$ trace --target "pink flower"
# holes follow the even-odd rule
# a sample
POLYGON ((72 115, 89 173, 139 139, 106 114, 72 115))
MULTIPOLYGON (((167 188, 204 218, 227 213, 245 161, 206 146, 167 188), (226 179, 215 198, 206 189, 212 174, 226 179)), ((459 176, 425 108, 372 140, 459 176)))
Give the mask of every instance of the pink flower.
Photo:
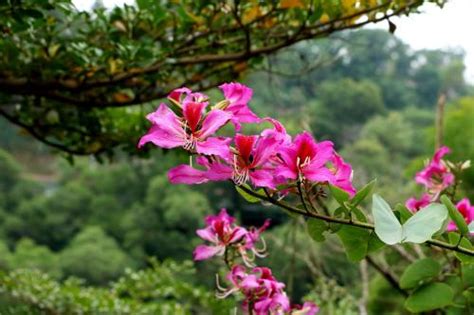
POLYGON ((248 249, 252 249, 255 247, 255 243, 259 241, 260 239, 260 234, 267 229, 270 224, 270 219, 266 219, 264 223, 260 228, 251 227, 245 236, 244 240, 245 242, 245 248, 248 249))
POLYGON ((168 95, 168 99, 172 101, 177 105, 181 107, 182 107, 182 103, 190 101, 195 102, 204 103, 207 105, 208 96, 204 94, 198 92, 194 92, 194 94, 190 89, 186 87, 182 87, 174 90, 168 95))
POLYGON ((232 166, 233 170, 232 175, 232 179, 236 185, 241 185, 249 181, 256 187, 263 187, 274 188, 273 176, 270 168, 267 167, 270 157, 274 154, 275 150, 278 145, 278 141, 270 137, 249 136, 245 135, 237 134, 234 139, 236 153, 234 157, 232 166))
MULTIPOLYGON (((464 198, 456 204, 456 206, 457 210, 461 213, 465 220, 468 225, 474 220, 474 205, 471 205, 469 200, 468 198, 464 198)), ((449 222, 449 223, 447 227, 447 231, 453 231, 458 229, 453 221, 449 222)))
POLYGON ((226 210, 222 209, 220 213, 216 216, 212 215, 207 217, 205 221, 208 226, 206 228, 197 230, 196 232, 199 237, 211 243, 211 246, 205 245, 201 245, 197 246, 194 252, 194 260, 204 260, 214 256, 220 256, 224 255, 226 248, 241 241, 247 232, 244 228, 233 225, 235 219, 227 214, 226 210))
POLYGON ((261 136, 266 137, 272 137, 280 143, 280 145, 287 145, 291 144, 291 136, 287 134, 285 127, 277 120, 270 117, 266 117, 262 119, 262 121, 266 121, 271 123, 274 127, 271 129, 266 129, 261 132, 261 136))
POLYGON ((250 227, 245 235, 242 243, 237 246, 239 254, 243 261, 246 266, 251 267, 255 267, 254 261, 256 256, 262 258, 266 256, 266 245, 263 238, 261 237, 261 233, 270 225, 270 221, 268 218, 260 228, 250 227), (262 242, 262 247, 257 249, 256 246, 257 242, 262 242))
POLYGON ((425 194, 422 195, 420 199, 417 199, 413 197, 408 199, 405 204, 405 205, 411 212, 415 212, 426 206, 430 204, 431 200, 431 196, 430 195, 425 193, 425 194))
POLYGON ((172 183, 200 184, 209 180, 214 181, 220 181, 232 179, 236 185, 241 185, 249 181, 256 187, 263 187, 274 188, 274 180, 271 168, 269 166, 270 159, 279 143, 274 139, 270 137, 250 136, 238 134, 234 137, 235 148, 226 147, 227 152, 222 151, 221 157, 226 157, 221 159, 207 160, 202 158, 198 160, 198 164, 205 167, 206 170, 196 170, 189 166, 181 165, 170 170, 168 176, 172 183))
POLYGON ((335 182, 335 177, 325 165, 332 159, 334 153, 333 150, 333 143, 329 141, 325 141, 317 143, 309 133, 304 132, 296 136, 296 137, 291 145, 282 148, 279 153, 281 161, 280 165, 276 169, 276 175, 284 178, 293 180, 306 178, 311 181, 318 182, 335 182))
POLYGON ((356 191, 352 184, 352 180, 353 172, 351 165, 347 163, 345 163, 341 156, 335 153, 331 159, 334 169, 330 170, 333 172, 334 177, 328 181, 331 183, 331 184, 347 192, 352 197, 355 195, 356 191))
POLYGON ((295 305, 292 310, 291 315, 314 315, 318 313, 319 311, 319 307, 315 304, 311 302, 305 302, 302 306, 300 305, 295 305))
POLYGON ((189 151, 209 155, 221 155, 226 153, 225 149, 231 140, 229 138, 215 137, 211 137, 214 133, 230 120, 231 114, 218 109, 214 109, 204 114, 206 103, 190 101, 184 101, 182 107, 182 117, 178 117, 175 113, 164 104, 161 104, 156 111, 147 115, 147 119, 152 123, 152 127, 140 140, 138 146, 140 147, 149 142, 166 149, 181 147, 189 151))
POLYGON ((437 196, 445 189, 454 183, 454 176, 446 165, 446 164, 442 159, 442 157, 450 152, 450 148, 443 146, 434 154, 433 158, 423 170, 417 173, 415 179, 417 183, 424 185, 429 192, 436 196, 437 196))
POLYGON ((243 304, 244 309, 248 308, 252 304, 254 314, 262 315, 267 314, 278 314, 290 311, 290 304, 288 298, 284 292, 284 284, 278 281, 274 278, 270 269, 269 268, 261 267, 254 268, 250 274, 246 272, 244 267, 236 264, 226 278, 233 284, 231 288, 226 290, 222 288, 223 292, 220 297, 224 297, 235 292, 241 292, 245 297, 243 304))
POLYGON ((229 105, 224 110, 233 114, 232 121, 236 127, 237 130, 240 130, 240 123, 260 123, 260 118, 251 111, 248 106, 248 103, 252 97, 252 89, 242 84, 238 83, 225 83, 219 86, 219 87, 223 93, 226 100, 229 101, 229 105))

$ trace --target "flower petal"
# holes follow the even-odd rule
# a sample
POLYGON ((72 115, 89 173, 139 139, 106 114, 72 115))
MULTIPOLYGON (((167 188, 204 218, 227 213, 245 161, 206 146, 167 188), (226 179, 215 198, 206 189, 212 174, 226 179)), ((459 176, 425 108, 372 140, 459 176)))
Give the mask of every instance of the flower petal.
POLYGON ((216 234, 212 228, 213 227, 207 227, 204 229, 198 229, 196 232, 196 233, 199 237, 212 243, 216 243, 217 241, 217 239, 216 234))
POLYGON ((233 110, 231 106, 226 110, 233 111, 234 111, 233 120, 234 121, 236 121, 240 123, 260 123, 261 119, 254 113, 253 113, 247 105, 240 106, 239 110, 233 110))
POLYGON ((272 189, 276 188, 275 187, 274 178, 273 174, 270 171, 266 170, 256 170, 250 172, 250 179, 252 183, 255 187, 264 187, 272 189))
POLYGON ((206 140, 201 142, 197 142, 196 146, 196 150, 198 154, 209 155, 215 155, 223 158, 227 160, 227 159, 231 158, 231 152, 229 148, 229 145, 232 139, 231 138, 217 137, 211 137, 206 140))
POLYGON ((151 142, 160 147, 165 148, 175 148, 184 144, 186 136, 179 119, 165 104, 161 104, 157 110, 147 115, 147 119, 153 124, 149 130, 140 140, 138 146, 141 147, 147 142, 151 142))
POLYGON ((198 245, 195 249, 193 253, 194 259, 195 261, 204 260, 208 259, 216 255, 219 256, 224 254, 225 248, 224 246, 216 246, 198 245))
POLYGON ((309 165, 305 167, 302 171, 303 175, 308 179, 314 182, 334 182, 334 176, 331 172, 330 170, 325 167, 316 168, 309 164, 309 165))
POLYGON ((206 175, 206 171, 197 170, 186 164, 182 164, 169 170, 168 175, 169 181, 174 184, 200 184, 204 183, 208 181, 208 179, 206 175))
POLYGON ((251 100, 253 92, 252 89, 240 83, 233 82, 231 83, 225 83, 219 86, 219 88, 223 93, 225 98, 232 104, 247 104, 251 100))
POLYGON ((185 102, 183 105, 183 115, 188 125, 192 132, 195 132, 197 129, 197 127, 202 118, 203 113, 206 106, 206 104, 205 103, 193 102, 185 102))
POLYGON ((232 236, 230 238, 228 242, 229 244, 234 243, 238 241, 244 237, 247 233, 247 230, 244 228, 240 227, 236 227, 232 232, 232 236))
POLYGON ((155 125, 159 126, 161 129, 165 130, 171 134, 175 134, 184 138, 185 132, 182 127, 181 122, 179 118, 172 110, 162 103, 155 112, 153 112, 147 115, 147 119, 155 125))
POLYGON ((177 136, 173 133, 171 133, 167 130, 163 129, 159 126, 153 125, 145 135, 140 138, 138 145, 139 148, 143 146, 147 143, 150 142, 162 148, 169 149, 179 147, 184 145, 185 141, 181 136, 177 136))
POLYGON ((224 125, 231 119, 232 115, 224 111, 218 109, 214 109, 209 112, 204 119, 199 134, 199 139, 203 140, 212 135, 216 133, 218 129, 219 129, 224 125))
POLYGON ((273 137, 260 137, 255 147, 254 152, 254 159, 253 163, 254 167, 261 166, 268 162, 269 158, 273 155, 274 155, 276 151, 276 147, 279 145, 279 141, 273 137))
POLYGON ((232 178, 233 171, 232 167, 229 166, 224 164, 217 163, 213 163, 209 165, 209 169, 206 174, 206 175, 209 180, 216 181, 220 181, 227 180, 231 178, 232 178))
POLYGON ((183 94, 187 94, 186 95, 192 92, 189 88, 185 87, 184 87, 173 90, 168 96, 168 98, 173 100, 177 103, 180 103, 181 99, 181 97, 183 94))

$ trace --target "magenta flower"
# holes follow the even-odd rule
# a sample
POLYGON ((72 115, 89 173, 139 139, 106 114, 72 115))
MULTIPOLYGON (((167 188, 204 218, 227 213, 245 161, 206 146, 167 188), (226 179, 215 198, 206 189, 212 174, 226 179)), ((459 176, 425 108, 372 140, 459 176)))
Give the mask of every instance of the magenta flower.
MULTIPOLYGON (((474 220, 474 205, 471 205, 471 204, 468 198, 464 198, 456 204, 456 206, 457 210, 461 213, 465 220, 468 225, 474 220)), ((452 231, 457 230, 457 228, 454 222, 450 221, 447 227, 447 231, 452 231)))
POLYGON ((168 175, 171 182, 176 183, 197 184, 205 182, 209 180, 214 181, 220 181, 232 179, 236 185, 241 185, 249 181, 256 187, 263 187, 274 188, 274 180, 272 170, 269 165, 270 159, 279 143, 275 139, 268 137, 250 136, 238 134, 234 137, 235 148, 226 147, 227 151, 222 150, 220 156, 222 159, 213 160, 199 159, 197 163, 207 170, 197 170, 189 166, 181 165, 170 170, 168 175))
POLYGON ((335 153, 331 160, 334 168, 332 170, 334 177, 328 181, 333 185, 347 192, 352 197, 355 195, 356 191, 352 183, 353 171, 351 165, 347 163, 345 163, 342 157, 335 153))
POLYGON ((210 137, 219 129, 230 120, 231 115, 221 110, 214 109, 205 114, 204 111, 206 104, 192 101, 183 102, 182 111, 183 117, 179 117, 170 109, 165 104, 161 104, 159 108, 154 112, 147 115, 147 119, 152 123, 152 127, 140 140, 138 146, 140 147, 149 142, 166 149, 181 147, 189 151, 209 155, 221 155, 227 152, 225 149, 231 140, 230 138, 214 137, 210 137))
POLYGON ((423 208, 431 203, 431 201, 432 197, 428 194, 424 193, 419 200, 413 197, 408 199, 405 204, 406 207, 412 212, 416 212, 422 208, 423 208))
POLYGON ((252 273, 248 274, 243 266, 235 265, 227 276, 232 285, 230 289, 221 289, 222 293, 219 297, 225 297, 234 292, 240 292, 244 295, 243 308, 248 309, 249 305, 254 306, 252 310, 254 314, 262 315, 267 314, 279 314, 290 311, 290 304, 288 298, 283 290, 285 285, 274 278, 270 269, 263 267, 253 268, 252 273))
POLYGON ((273 175, 271 170, 268 166, 269 159, 274 154, 275 150, 279 143, 275 139, 268 137, 250 136, 237 134, 234 139, 236 152, 233 157, 232 166, 232 179, 236 185, 241 185, 249 181, 256 187, 263 187, 274 188, 273 175))
POLYGON ((291 142, 291 136, 287 134, 286 130, 282 124, 277 120, 270 117, 266 117, 262 119, 262 121, 266 121, 271 123, 274 127, 271 129, 266 129, 261 132, 261 136, 266 137, 272 137, 280 143, 280 145, 289 145, 291 142))
POLYGON ((261 236, 261 233, 270 225, 270 221, 268 218, 260 228, 250 227, 244 237, 243 241, 244 242, 237 247, 241 258, 246 266, 251 267, 255 267, 254 261, 256 257, 262 258, 266 256, 266 245, 264 240, 261 236), (260 241, 262 244, 261 248, 257 248, 256 245, 260 241))
POLYGON ((202 93, 197 92, 193 92, 189 88, 185 87, 184 87, 173 90, 168 96, 168 99, 172 101, 177 105, 181 107, 183 103, 191 101, 191 102, 195 102, 204 103, 207 105, 208 96, 202 93))
POLYGON ((241 241, 247 232, 246 229, 234 225, 235 219, 227 214, 226 210, 222 209, 218 215, 213 215, 207 216, 205 220, 207 225, 206 228, 197 230, 196 232, 199 237, 211 243, 213 245, 201 245, 197 246, 194 252, 194 260, 204 260, 214 256, 220 256, 224 255, 226 248, 241 241))
POLYGON ((454 176, 446 165, 442 157, 450 152, 450 148, 444 146, 437 150, 433 157, 433 158, 423 170, 417 173, 415 178, 416 182, 425 186, 428 191, 436 196, 442 191, 454 183, 454 176))
POLYGON ((296 137, 291 145, 285 146, 280 150, 279 155, 281 161, 280 165, 276 167, 276 175, 284 178, 293 180, 306 178, 311 181, 318 182, 334 182, 335 180, 334 176, 326 166, 326 163, 330 161, 334 154, 333 147, 333 143, 329 141, 325 141, 317 143, 309 133, 304 132, 296 136, 296 137))
POLYGON ((240 130, 240 123, 260 123, 260 118, 249 109, 248 104, 252 97, 253 92, 250 88, 242 84, 238 83, 225 83, 219 86, 219 87, 223 93, 226 100, 229 101, 229 105, 224 110, 233 114, 232 121, 236 127, 237 130, 240 130))
POLYGON ((264 223, 260 228, 251 227, 247 233, 244 239, 245 243, 244 247, 247 249, 253 249, 255 248, 255 244, 261 239, 260 234, 267 229, 270 225, 270 219, 266 219, 264 223))

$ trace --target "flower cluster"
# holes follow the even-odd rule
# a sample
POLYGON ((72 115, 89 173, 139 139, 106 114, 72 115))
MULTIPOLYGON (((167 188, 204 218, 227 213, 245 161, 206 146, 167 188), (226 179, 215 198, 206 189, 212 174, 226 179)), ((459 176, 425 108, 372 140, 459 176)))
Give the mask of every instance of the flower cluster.
MULTIPOLYGON (((447 146, 443 146, 436 151, 432 159, 426 164, 425 168, 416 174, 415 181, 419 184, 424 186, 425 190, 419 200, 413 197, 407 200, 405 205, 410 211, 415 212, 428 205, 433 202, 437 202, 442 192, 454 185, 456 180, 452 170, 455 166, 447 161, 443 160, 443 157, 451 151, 447 146)), ((471 206, 469 199, 465 198, 456 204, 456 208, 463 216, 467 224, 468 224, 474 220, 474 206, 471 206)), ((450 221, 446 230, 453 231, 457 229, 455 223, 450 221)), ((469 163, 463 163, 459 168, 460 170, 469 167, 469 163)))
POLYGON ((225 99, 210 107, 208 96, 201 93, 195 93, 186 88, 177 89, 167 97, 176 108, 174 110, 162 103, 157 110, 146 117, 152 124, 149 131, 140 139, 139 147, 149 142, 166 149, 181 147, 194 156, 198 168, 186 164, 177 166, 169 171, 168 176, 172 183, 200 184, 210 181, 232 180, 237 186, 249 183, 256 187, 276 189, 295 181, 314 183, 322 185, 330 184, 347 191, 352 197, 356 192, 352 184, 352 168, 335 152, 333 143, 329 141, 318 142, 306 131, 292 138, 281 123, 272 118, 260 118, 249 109, 248 104, 252 95, 251 89, 239 83, 228 83, 220 86, 225 99), (244 123, 269 123, 273 126, 256 135, 245 135, 238 132, 244 123), (235 126, 236 133, 233 138, 217 136, 216 132, 230 122, 235 126))
POLYGON ((246 229, 235 224, 235 219, 227 214, 226 210, 222 209, 218 215, 210 215, 205 220, 207 227, 196 231, 198 236, 212 245, 198 245, 194 252, 194 260, 204 260, 216 256, 224 256, 225 262, 230 269, 227 279, 230 284, 229 288, 223 288, 218 283, 218 297, 225 298, 232 294, 241 293, 244 298, 242 307, 250 313, 259 315, 268 314, 288 314, 313 315, 318 312, 318 308, 314 303, 306 302, 303 306, 297 305, 291 306, 288 298, 284 290, 285 285, 277 281, 269 268, 255 266, 249 256, 249 252, 260 257, 264 257, 264 249, 256 250, 255 243, 263 241, 260 234, 269 226, 268 219, 260 229, 254 228, 246 229), (235 259, 239 257, 243 259, 244 265, 238 264, 235 259))
MULTIPOLYGON (((354 196, 356 191, 352 183, 352 167, 337 154, 331 141, 316 141, 309 132, 303 132, 293 137, 288 134, 284 126, 278 121, 270 117, 261 118, 251 111, 248 104, 252 96, 252 90, 246 86, 239 83, 227 83, 220 86, 224 99, 212 105, 205 94, 193 92, 187 88, 176 89, 168 96, 171 106, 162 103, 155 112, 149 114, 147 118, 151 123, 151 128, 139 141, 139 148, 148 142, 165 149, 181 148, 188 152, 192 158, 189 164, 179 165, 169 170, 168 177, 171 183, 200 184, 212 181, 231 181, 236 185, 249 185, 268 189, 267 193, 279 193, 283 195, 291 193, 299 194, 302 199, 301 186, 309 194, 313 194, 316 199, 321 192, 323 186, 333 185, 347 192, 350 196, 354 196), (258 134, 249 135, 241 133, 242 124, 248 123, 268 125, 258 134), (231 123, 235 132, 233 137, 217 135, 218 130, 231 123)), ((302 305, 291 305, 284 289, 285 285, 275 279, 270 269, 254 266, 255 257, 265 257, 265 244, 260 235, 270 225, 267 220, 262 227, 247 229, 236 225, 235 220, 223 209, 220 214, 206 217, 206 227, 197 231, 198 236, 207 242, 196 247, 194 254, 194 260, 205 260, 215 256, 221 256, 231 271, 227 277, 230 284, 228 290, 219 286, 220 291, 219 296, 224 297, 237 292, 244 296, 243 307, 251 314, 275 314, 312 315, 318 313, 318 308, 315 304, 307 302, 302 305)))
POLYGON ((270 221, 266 220, 263 226, 258 229, 252 228, 248 230, 244 228, 235 225, 235 219, 227 214, 226 209, 222 209, 218 215, 211 215, 206 217, 205 221, 207 225, 206 228, 197 230, 197 235, 202 239, 209 242, 212 245, 201 245, 197 246, 194 252, 194 260, 203 260, 208 259, 214 256, 225 256, 226 261, 231 262, 236 256, 240 256, 247 266, 253 266, 253 261, 255 256, 264 257, 265 244, 262 238, 261 241, 263 245, 261 250, 256 248, 256 243, 260 241, 260 233, 264 231, 269 225, 270 221))

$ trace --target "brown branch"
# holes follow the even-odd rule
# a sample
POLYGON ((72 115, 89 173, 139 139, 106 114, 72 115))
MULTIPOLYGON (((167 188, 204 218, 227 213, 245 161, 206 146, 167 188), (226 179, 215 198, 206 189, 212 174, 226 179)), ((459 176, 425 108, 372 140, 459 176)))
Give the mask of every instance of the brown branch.
POLYGON ((387 280, 392 286, 404 296, 408 296, 408 293, 400 287, 399 283, 395 276, 392 274, 390 270, 384 268, 374 261, 370 256, 366 256, 365 260, 387 280))
MULTIPOLYGON (((80 80, 68 79, 53 81, 37 81, 26 78, 0 78, 0 89, 10 94, 36 95, 71 104, 92 107, 119 107, 139 104, 166 96, 169 91, 161 91, 146 97, 137 98, 126 102, 102 101, 98 102, 93 98, 83 99, 58 93, 58 91, 67 91, 71 93, 79 93, 87 90, 119 83, 141 75, 158 73, 164 66, 172 66, 202 64, 211 63, 238 62, 262 55, 267 55, 300 41, 326 36, 337 31, 358 28, 370 23, 376 23, 402 13, 408 9, 419 5, 423 0, 416 0, 390 13, 374 19, 350 25, 343 24, 349 20, 368 13, 377 11, 392 4, 391 0, 380 5, 356 12, 325 23, 319 23, 311 27, 307 27, 304 21, 301 26, 292 36, 283 35, 281 41, 275 44, 251 50, 249 32, 245 33, 249 26, 241 24, 239 30, 243 25, 245 35, 243 40, 247 43, 244 50, 240 52, 221 54, 204 54, 197 56, 182 57, 175 60, 169 59, 167 55, 161 60, 148 67, 137 69, 132 69, 109 78, 93 80, 80 80)), ((222 82, 215 82, 211 87, 217 85, 222 82)))
POLYGON ((21 127, 37 140, 49 146, 70 154, 77 155, 85 155, 98 154, 103 151, 103 149, 96 151, 78 150, 74 150, 64 145, 49 140, 36 131, 33 127, 24 123, 10 115, 5 111, 0 108, 0 115, 4 117, 9 121, 14 124, 21 127))

